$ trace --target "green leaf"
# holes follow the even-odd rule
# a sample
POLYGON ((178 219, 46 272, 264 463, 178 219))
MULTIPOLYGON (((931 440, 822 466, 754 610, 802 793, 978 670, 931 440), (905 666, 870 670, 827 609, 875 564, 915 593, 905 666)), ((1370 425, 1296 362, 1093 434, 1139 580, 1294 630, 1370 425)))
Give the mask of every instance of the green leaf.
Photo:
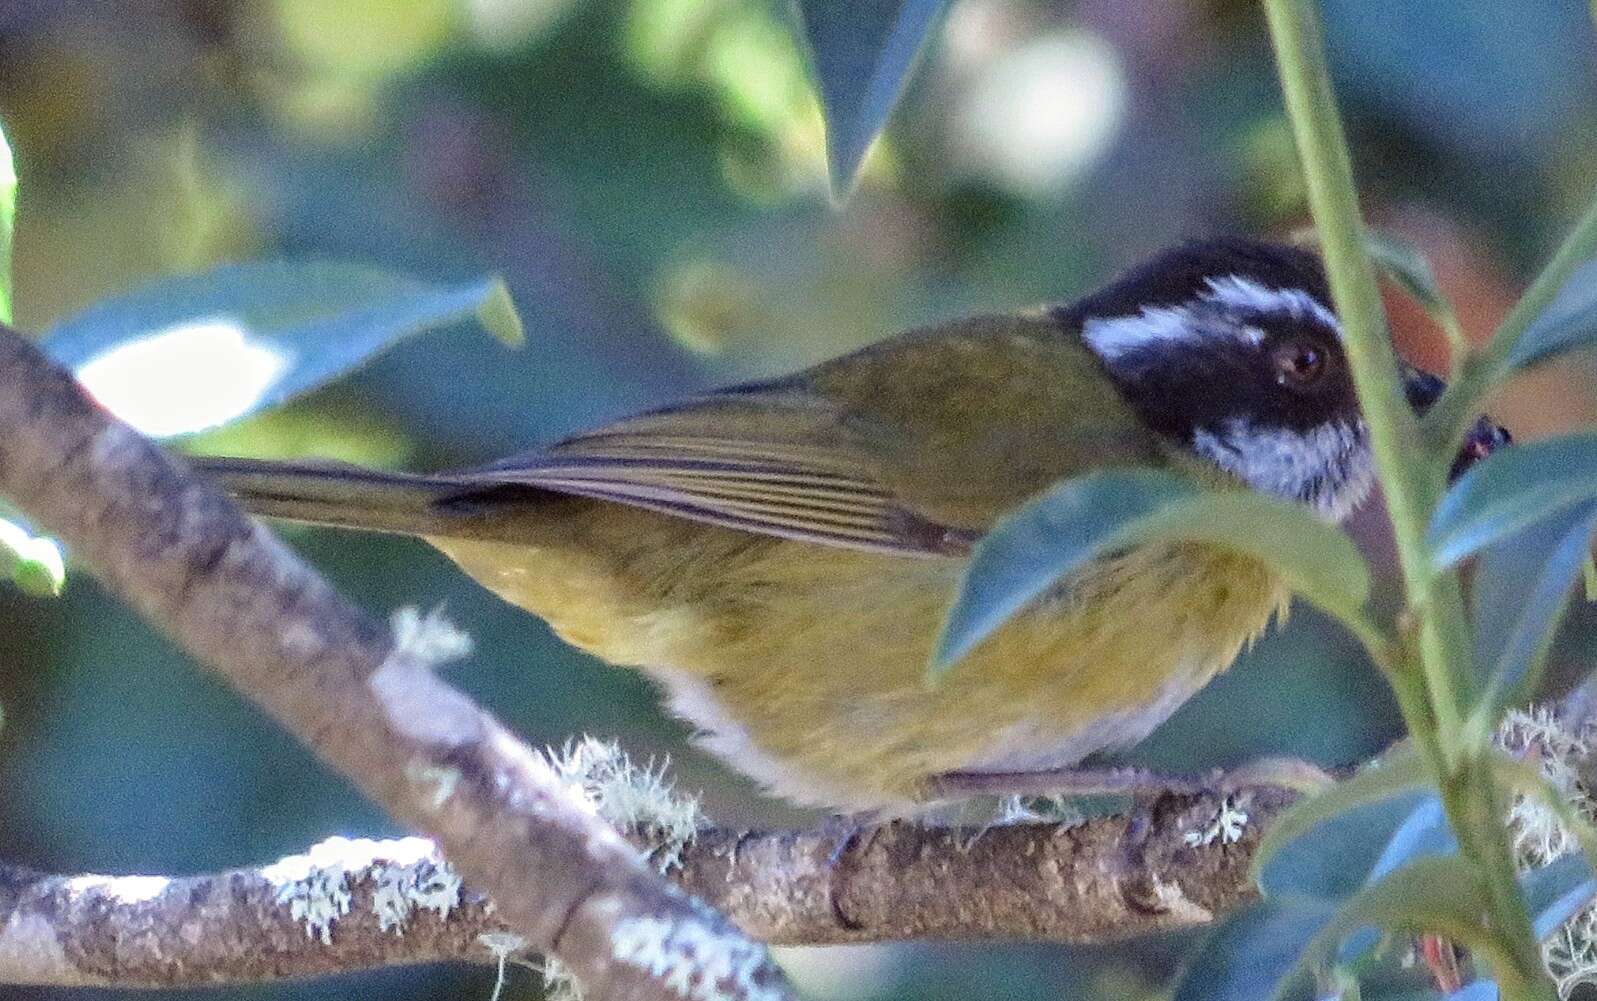
POLYGON ((1538 941, 1545 939, 1584 908, 1597 893, 1597 882, 1590 863, 1579 853, 1563 855, 1547 865, 1527 872, 1519 879, 1532 920, 1534 935, 1538 941))
POLYGON ((1441 291, 1430 263, 1415 245, 1388 234, 1366 232, 1366 245, 1371 259, 1386 275, 1419 303, 1433 319, 1453 336, 1459 326, 1451 305, 1441 291))
MULTIPOLYGON (((1437 797, 1427 795, 1388 839, 1379 859, 1368 869, 1367 884, 1338 907, 1335 899, 1294 892, 1266 898, 1274 907, 1218 937, 1192 967, 1213 985, 1239 984, 1234 997, 1274 998, 1289 984, 1307 982, 1311 972, 1332 962, 1347 963, 1361 949, 1358 944, 1374 938, 1369 928, 1436 932, 1488 953, 1499 947, 1483 923, 1488 899, 1472 865, 1457 854, 1457 845, 1437 797), (1288 965, 1282 961, 1295 942, 1297 955, 1288 965), (1257 958, 1235 954, 1238 948, 1257 950, 1257 958)), ((1597 895, 1597 882, 1587 861, 1567 855, 1548 866, 1523 875, 1519 881, 1539 939, 1545 937, 1597 895)), ((1491 761, 1500 784, 1554 806, 1561 820, 1575 813, 1532 767, 1498 752, 1491 761)), ((1364 802, 1305 828, 1288 813, 1279 819, 1300 828, 1288 843, 1306 844, 1323 851, 1335 851, 1336 844, 1321 845, 1329 824, 1370 810, 1364 802), (1301 837, 1312 829, 1316 837, 1301 837)), ((1589 844, 1597 835, 1585 821, 1575 817, 1568 827, 1589 844)), ((1190 997, 1202 997, 1202 984, 1191 984, 1190 997)), ((1385 816, 1376 816, 1376 827, 1385 830, 1385 816)))
POLYGON ((1154 470, 1111 470, 1064 481, 997 524, 976 547, 959 594, 943 628, 932 666, 932 678, 938 677, 1015 614, 1052 589, 1063 578, 1098 558, 1146 542, 1181 540, 1214 544, 1258 559, 1279 573, 1300 596, 1350 624, 1361 625, 1370 582, 1367 566, 1351 539, 1336 527, 1319 520, 1302 507, 1246 490, 1205 491, 1181 476, 1154 470))
POLYGON ((1544 311, 1533 320, 1514 344, 1504 363, 1506 370, 1518 369, 1542 362, 1567 352, 1590 346, 1597 338, 1597 261, 1588 261, 1574 270, 1544 311))
POLYGON ((0 518, 0 575, 8 578, 24 593, 37 597, 53 597, 59 595, 65 583, 65 569, 63 557, 57 544, 48 538, 34 536, 21 526, 9 520, 0 518))
POLYGON ((1171 1001, 1266 1001, 1281 994, 1311 941, 1329 924, 1335 913, 1335 903, 1307 898, 1290 898, 1279 900, 1266 900, 1233 916, 1211 937, 1183 971, 1171 1001))
POLYGON ((74 369, 80 380, 104 405, 145 433, 160 437, 198 432, 282 403, 349 373, 409 336, 473 319, 508 344, 520 344, 523 332, 504 284, 495 278, 442 286, 356 263, 320 260, 225 265, 201 274, 166 279, 100 303, 54 327, 42 342, 53 359, 74 369))
POLYGON ((1264 875, 1271 860, 1286 846, 1326 823, 1351 812, 1429 786, 1430 777, 1423 758, 1411 743, 1405 742, 1350 777, 1317 794, 1299 801, 1274 821, 1257 848, 1252 864, 1255 878, 1266 893, 1271 892, 1264 875))
POLYGON ((1267 900, 1228 923, 1208 943, 1188 967, 1174 993, 1174 1001, 1267 1001, 1281 996, 1289 985, 1309 983, 1312 972, 1328 964, 1341 940, 1367 925, 1401 931, 1426 931, 1445 935, 1463 944, 1494 946, 1481 920, 1489 900, 1473 867, 1458 856, 1430 856, 1421 857, 1363 888, 1342 903, 1296 896, 1267 900))
POLYGON ((1367 883, 1372 883, 1421 857, 1448 855, 1458 851, 1458 841, 1449 823, 1439 796, 1431 794, 1422 798, 1392 834, 1380 856, 1370 868, 1366 877, 1367 883))
POLYGON ((820 97, 826 123, 829 175, 834 196, 841 197, 851 190, 867 151, 885 124, 928 39, 948 4, 947 0, 855 0, 851 3, 839 3, 834 0, 791 0, 820 97))
MULTIPOLYGON (((1419 797, 1405 796, 1391 802, 1414 805, 1391 833, 1379 855, 1364 874, 1363 886, 1373 885, 1389 874, 1424 856, 1449 856, 1458 852, 1458 842, 1448 822, 1439 797, 1432 792, 1419 797)), ((1347 966, 1358 963, 1378 945, 1380 938, 1378 929, 1365 925, 1346 936, 1336 951, 1336 965, 1347 966)))
POLYGON ((1597 432, 1582 432, 1500 449, 1471 467, 1453 484, 1436 509, 1428 533, 1428 542, 1438 569, 1448 567, 1543 520, 1597 498, 1597 432))
POLYGON ((1419 791, 1412 791, 1351 808, 1317 823, 1306 835, 1282 843, 1258 873, 1258 885, 1266 897, 1305 896, 1328 900, 1343 900, 1366 884, 1375 865, 1384 865, 1398 851, 1397 842, 1411 826, 1417 810, 1427 801, 1436 797, 1419 791))
POLYGON ((2 122, 0 124, 0 323, 10 324, 13 320, 12 255, 18 182, 13 157, 2 122))
POLYGON ((1590 541, 1597 526, 1597 503, 1587 502, 1556 514, 1487 548, 1481 555, 1473 578, 1472 599, 1477 679, 1474 690, 1481 693, 1482 709, 1495 719, 1499 708, 1528 700, 1537 689, 1556 628, 1571 600, 1574 583, 1588 557, 1590 541))
POLYGON ((1305 950, 1298 963, 1305 972, 1325 963, 1342 939, 1363 926, 1373 926, 1391 931, 1430 932, 1445 936, 1465 945, 1494 947, 1493 934, 1481 924, 1490 901, 1474 866, 1457 855, 1422 855, 1368 885, 1348 899, 1305 950))

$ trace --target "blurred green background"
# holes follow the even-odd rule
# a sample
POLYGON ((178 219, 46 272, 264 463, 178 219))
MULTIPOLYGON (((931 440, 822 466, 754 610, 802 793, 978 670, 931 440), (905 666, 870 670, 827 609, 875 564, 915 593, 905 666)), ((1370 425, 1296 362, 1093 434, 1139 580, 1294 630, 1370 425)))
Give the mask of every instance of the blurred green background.
MULTIPOLYGON (((37 330, 108 293, 224 260, 322 255, 361 258, 436 279, 503 273, 527 322, 529 345, 514 352, 466 330, 414 340, 348 382, 198 443, 235 454, 330 455, 416 469, 478 461, 718 383, 791 369, 919 322, 1074 297, 1161 245, 1210 232, 1286 233, 1306 222, 1302 193, 1259 16, 1247 0, 958 0, 940 29, 849 203, 829 205, 820 117, 783 5, 755 0, 74 0, 0 0, 0 106, 23 177, 16 250, 18 323, 37 330)), ((329 835, 392 832, 393 827, 250 708, 201 674, 79 572, 59 600, 28 599, 0 589, 0 839, 10 860, 56 871, 187 873, 268 860, 329 835)), ((1482 338, 1597 182, 1597 46, 1584 0, 1324 0, 1329 40, 1370 218, 1426 250, 1471 335, 1482 338)), ((441 607, 476 638, 479 652, 450 676, 537 743, 585 732, 617 738, 639 756, 670 754, 681 786, 704 790, 711 817, 728 824, 805 822, 698 754, 640 679, 565 650, 540 623, 481 592, 420 543, 295 528, 284 533, 355 599, 379 615, 406 603, 441 607)), ((1134 755, 1166 769, 1207 768, 1273 752, 1347 763, 1391 740, 1397 720, 1377 677, 1331 626, 1302 610, 1134 755)), ((1180 936, 1106 949, 944 944, 781 953, 807 995, 834 998, 1157 997, 1192 939, 1180 936)), ((427 968, 211 995, 247 997, 488 997, 493 975, 482 968, 427 968)), ((1592 363, 1576 361, 1519 381, 1496 411, 1522 438, 1588 421, 1594 414, 1592 363)), ((1436 369, 1446 360, 1420 309, 1394 295, 1389 301, 1402 349, 1436 369)), ((1579 611, 1558 651, 1566 675, 1581 671, 1597 638, 1597 616, 1579 611)), ((0 988, 0 998, 66 998, 79 992, 0 988)), ((515 974, 514 996, 537 996, 536 977, 515 974)), ((1361 533, 1383 554, 1375 516, 1365 513, 1361 533)))

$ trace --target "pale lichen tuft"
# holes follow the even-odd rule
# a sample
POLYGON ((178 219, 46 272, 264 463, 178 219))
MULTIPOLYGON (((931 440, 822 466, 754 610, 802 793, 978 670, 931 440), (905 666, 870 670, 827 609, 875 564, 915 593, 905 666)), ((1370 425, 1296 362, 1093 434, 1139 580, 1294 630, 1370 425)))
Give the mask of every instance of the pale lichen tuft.
POLYGON ((275 902, 288 907, 291 917, 304 925, 307 935, 330 945, 334 924, 352 910, 356 880, 372 881, 372 910, 382 930, 402 934, 411 916, 418 910, 429 910, 444 918, 460 903, 461 880, 438 855, 431 841, 413 837, 387 840, 330 838, 311 847, 307 853, 285 857, 261 870, 262 876, 275 886, 275 902))
MULTIPOLYGON (((1592 752, 1590 731, 1570 732, 1547 707, 1534 706, 1528 710, 1509 710, 1498 728, 1497 742, 1505 751, 1535 764, 1543 777, 1577 814, 1588 821, 1597 821, 1597 805, 1580 776, 1580 767, 1587 762, 1592 752)), ((1551 934, 1542 944, 1543 960, 1556 983, 1561 997, 1568 998, 1582 984, 1597 984, 1597 904, 1587 906, 1551 934)), ((1508 809, 1508 820, 1520 869, 1535 869, 1579 848, 1577 841, 1552 812, 1525 796, 1515 796, 1508 809)))
POLYGON ((765 977, 768 960, 764 949, 729 931, 719 929, 693 918, 636 917, 618 922, 612 942, 612 955, 615 961, 641 967, 679 996, 690 1001, 732 1001, 739 998, 754 1001, 779 1001, 784 992, 765 977))
POLYGON ((1226 845, 1240 841, 1249 818, 1248 813, 1239 806, 1234 797, 1228 795, 1223 800, 1218 811, 1210 821, 1200 828, 1186 832, 1183 839, 1188 846, 1195 847, 1207 846, 1216 842, 1226 845))
POLYGON ((677 792, 666 776, 667 760, 657 763, 652 759, 640 767, 616 743, 585 736, 568 742, 562 750, 547 753, 552 768, 563 781, 580 790, 604 819, 622 830, 635 831, 648 841, 650 859, 662 873, 679 866, 682 852, 705 822, 697 797, 677 792))
MULTIPOLYGON (((560 750, 549 749, 545 754, 551 768, 567 787, 577 791, 603 819, 620 829, 639 833, 649 845, 648 858, 662 874, 680 865, 682 853, 705 822, 697 797, 677 792, 665 775, 668 762, 651 760, 639 767, 616 743, 585 736, 570 741, 560 750)), ((583 1001, 582 988, 558 959, 546 956, 541 967, 548 1001, 583 1001)))
MULTIPOLYGON (((490 1001, 499 1001, 508 982, 508 965, 513 957, 525 951, 529 943, 521 936, 505 932, 489 932, 478 935, 477 941, 489 951, 496 964, 496 978, 490 1001)), ((553 992, 547 992, 546 1001, 554 998, 553 992)))

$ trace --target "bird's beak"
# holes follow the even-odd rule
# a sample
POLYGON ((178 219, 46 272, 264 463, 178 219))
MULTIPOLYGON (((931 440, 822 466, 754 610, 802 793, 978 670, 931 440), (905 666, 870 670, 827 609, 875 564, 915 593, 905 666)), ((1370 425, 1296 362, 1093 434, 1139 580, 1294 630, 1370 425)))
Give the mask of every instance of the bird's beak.
MULTIPOLYGON (((1455 480, 1477 462, 1499 449, 1512 443, 1512 435, 1504 428, 1483 415, 1471 427, 1449 472, 1449 482, 1455 480)), ((1440 378, 1402 362, 1405 392, 1410 404, 1418 414, 1425 414, 1445 390, 1445 383, 1440 378)))
POLYGON ((1449 472, 1449 482, 1454 481, 1477 462, 1501 448, 1511 444, 1513 440, 1509 431, 1483 415, 1471 427, 1449 472))

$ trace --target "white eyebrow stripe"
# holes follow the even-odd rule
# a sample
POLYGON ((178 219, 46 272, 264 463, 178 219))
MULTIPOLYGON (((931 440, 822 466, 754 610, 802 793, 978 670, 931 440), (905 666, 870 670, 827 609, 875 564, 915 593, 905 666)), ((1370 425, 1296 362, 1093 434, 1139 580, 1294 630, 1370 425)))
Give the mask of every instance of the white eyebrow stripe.
POLYGON ((1273 289, 1241 275, 1205 278, 1209 291, 1187 304, 1178 306, 1143 306, 1137 313, 1111 317, 1090 317, 1083 325, 1083 338, 1103 360, 1109 363, 1157 344, 1196 343, 1226 338, 1256 346, 1265 342, 1265 332, 1256 325, 1217 324, 1200 314, 1215 307, 1268 315, 1283 315, 1300 320, 1312 318, 1341 337, 1341 328, 1333 313, 1308 293, 1299 289, 1273 289))
POLYGON ((1272 289, 1247 278, 1235 274, 1217 278, 1212 277, 1205 280, 1211 291, 1203 298, 1219 305, 1265 313, 1283 313, 1296 318, 1313 317, 1340 336, 1341 329, 1334 314, 1311 295, 1300 289, 1272 289))
POLYGON ((1111 362, 1156 344, 1196 343, 1224 338, 1254 345, 1262 344, 1266 336, 1264 331, 1256 326, 1216 326, 1212 321, 1206 322, 1186 307, 1143 307, 1138 313, 1113 317, 1091 317, 1083 324, 1083 337, 1101 358, 1111 362))
POLYGON ((1203 339, 1204 333, 1196 325, 1190 311, 1183 307, 1143 307, 1137 314, 1109 317, 1090 317, 1083 324, 1083 338, 1104 361, 1112 361, 1158 343, 1190 342, 1203 339))

